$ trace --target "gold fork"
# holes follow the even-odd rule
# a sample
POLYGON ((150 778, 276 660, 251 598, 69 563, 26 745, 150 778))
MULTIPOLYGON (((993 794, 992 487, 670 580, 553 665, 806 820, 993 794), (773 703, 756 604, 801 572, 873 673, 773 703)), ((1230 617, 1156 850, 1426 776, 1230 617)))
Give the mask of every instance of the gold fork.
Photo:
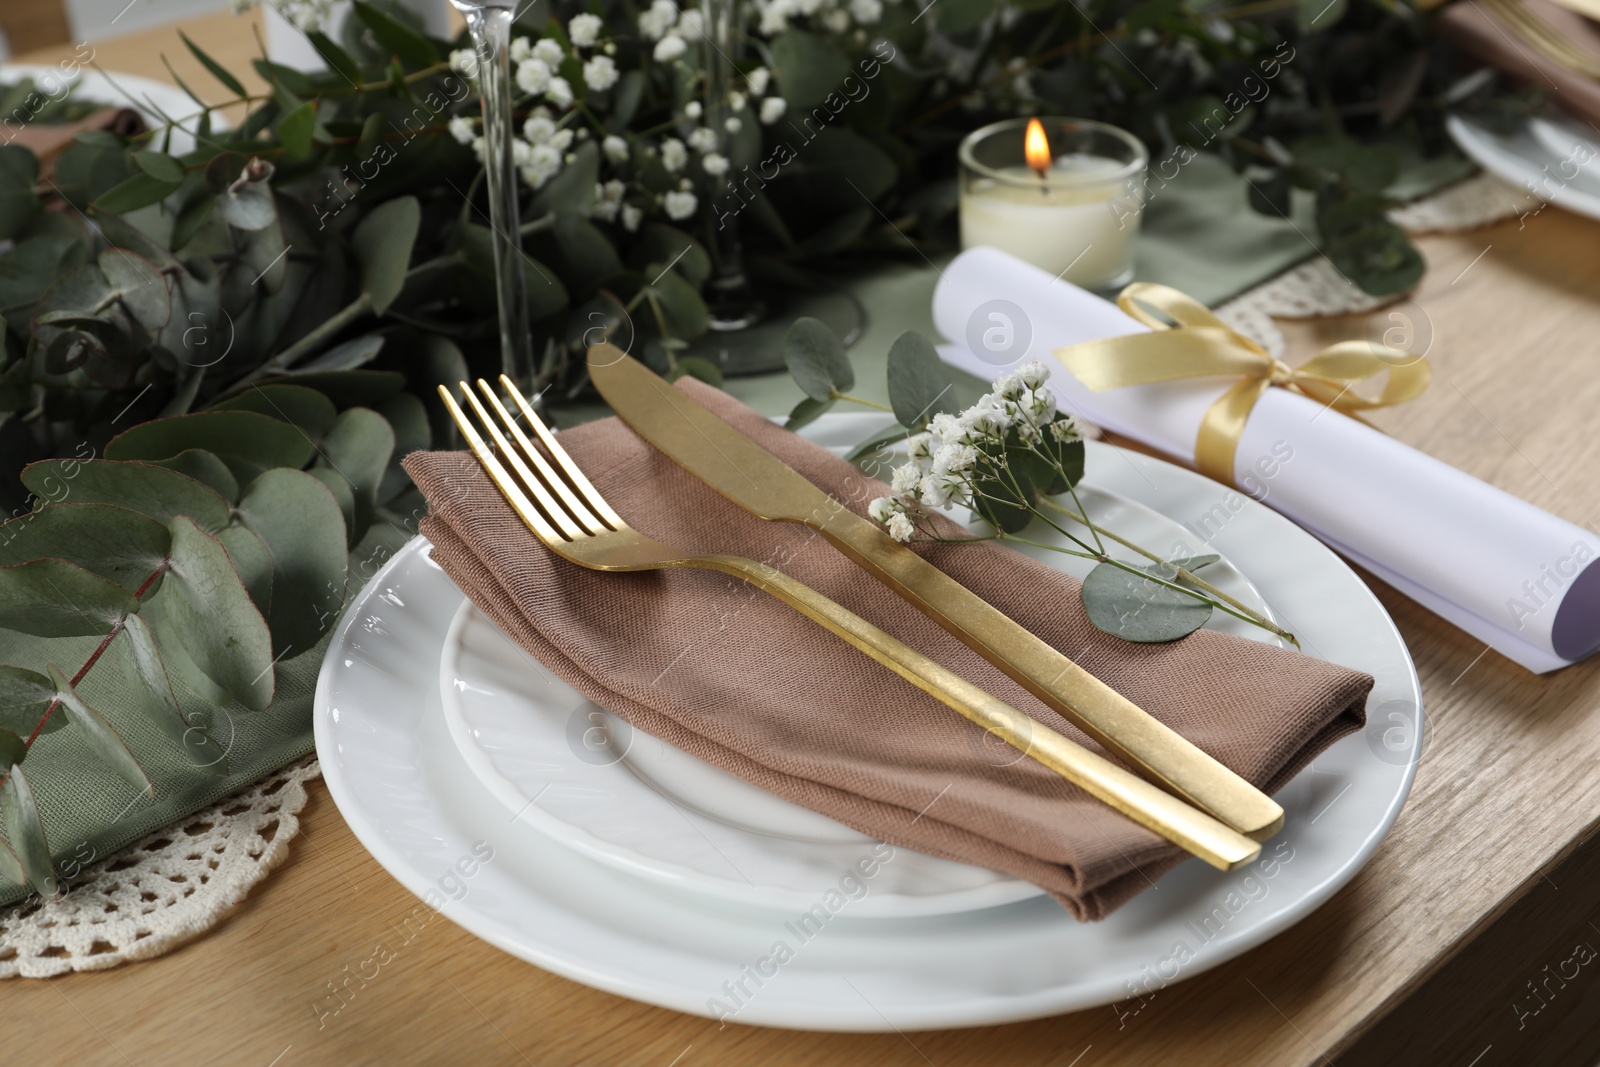
POLYGON ((633 530, 606 502, 557 441, 508 376, 499 380, 544 449, 537 448, 483 378, 477 383, 494 418, 464 380, 460 386, 492 448, 442 384, 438 391, 480 463, 519 517, 545 546, 566 560, 590 569, 621 572, 679 568, 707 569, 736 577, 774 596, 980 726, 1110 806, 1221 870, 1230 870, 1251 862, 1259 855, 1259 843, 1065 737, 963 679, 817 591, 765 564, 733 555, 687 553, 633 530))

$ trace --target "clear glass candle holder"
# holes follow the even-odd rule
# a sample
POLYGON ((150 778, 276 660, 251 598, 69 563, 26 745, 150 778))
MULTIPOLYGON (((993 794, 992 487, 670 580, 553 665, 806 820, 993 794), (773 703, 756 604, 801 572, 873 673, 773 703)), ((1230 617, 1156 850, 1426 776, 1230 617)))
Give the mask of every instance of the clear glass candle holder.
POLYGON ((1148 152, 1140 140, 1125 130, 1097 121, 1057 117, 1040 117, 1049 152, 1034 162, 1048 164, 1039 169, 1030 166, 1025 151, 1029 118, 998 122, 969 134, 959 146, 961 247, 994 246, 1084 288, 1101 291, 1119 288, 1132 279, 1136 247, 1144 203, 1148 152))

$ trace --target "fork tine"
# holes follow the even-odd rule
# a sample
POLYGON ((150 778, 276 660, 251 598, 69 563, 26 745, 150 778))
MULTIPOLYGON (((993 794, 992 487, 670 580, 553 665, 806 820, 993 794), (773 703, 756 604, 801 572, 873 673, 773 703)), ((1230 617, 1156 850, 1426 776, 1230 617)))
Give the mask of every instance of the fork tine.
POLYGON ((606 502, 604 498, 571 459, 563 447, 559 444, 516 385, 507 375, 501 374, 500 379, 502 385, 515 402, 541 442, 550 453, 573 486, 605 521, 616 530, 623 530, 627 525, 606 502))
POLYGON ((607 527, 592 510, 576 497, 566 481, 552 469, 544 457, 528 438, 495 394, 488 382, 479 377, 477 384, 484 397, 518 445, 523 459, 531 463, 541 481, 559 498, 573 518, 591 534, 606 532, 607 527))
POLYGON ((492 451, 477 431, 472 422, 457 404, 447 387, 442 384, 436 387, 449 412, 475 456, 511 506, 541 541, 551 546, 565 541, 549 524, 529 500, 510 473, 494 456, 492 451))
POLYGON ((588 536, 552 498, 542 479, 529 469, 518 453, 505 438, 466 381, 460 381, 463 395, 478 417, 484 430, 491 436, 520 478, 525 489, 531 492, 547 519, 559 532, 562 540, 571 541, 588 536))

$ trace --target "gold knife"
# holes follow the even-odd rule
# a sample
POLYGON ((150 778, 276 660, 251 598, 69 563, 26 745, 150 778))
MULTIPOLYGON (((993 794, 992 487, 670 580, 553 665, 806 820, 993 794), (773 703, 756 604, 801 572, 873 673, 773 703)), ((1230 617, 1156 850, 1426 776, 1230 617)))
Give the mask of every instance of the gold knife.
POLYGON ((634 431, 732 502, 765 520, 802 523, 815 529, 849 557, 1121 759, 1227 825, 1259 842, 1273 835, 1283 824, 1283 809, 1268 796, 902 544, 896 542, 870 520, 858 516, 745 435, 613 345, 601 344, 588 349, 589 375, 604 399, 634 431))

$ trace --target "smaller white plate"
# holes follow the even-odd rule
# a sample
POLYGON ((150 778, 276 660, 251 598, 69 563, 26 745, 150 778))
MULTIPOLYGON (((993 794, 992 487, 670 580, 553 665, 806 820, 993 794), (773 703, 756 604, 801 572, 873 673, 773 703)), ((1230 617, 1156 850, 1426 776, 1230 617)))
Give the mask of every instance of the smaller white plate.
POLYGON ((1592 132, 1570 119, 1533 118, 1511 135, 1499 134, 1461 115, 1450 115, 1446 121, 1447 131, 1463 152, 1489 172, 1533 196, 1591 218, 1600 219, 1600 144, 1592 132))
MULTIPOLYGON (((803 910, 840 877, 871 839, 843 824, 780 799, 627 724, 554 677, 468 602, 457 613, 444 640, 438 677, 448 732, 474 774, 515 817, 604 864, 691 894, 768 910, 803 910)), ((853 910, 862 917, 913 917, 974 911, 1039 896, 1041 889, 1007 875, 905 850, 900 861, 853 910)), ((1122 496, 1083 486, 1079 499, 1101 525, 1175 557, 1208 551, 1183 525, 1122 496)), ((1254 586, 1225 559, 1206 569, 1207 578, 1270 618, 1271 612, 1254 586)), ((1083 578, 1092 562, 1031 547, 1028 551, 1047 565, 1083 578)), ((1260 630, 1217 612, 1211 627, 1248 636, 1269 637, 1260 630)), ((1024 757, 996 740, 992 756, 999 766, 1024 757)))

